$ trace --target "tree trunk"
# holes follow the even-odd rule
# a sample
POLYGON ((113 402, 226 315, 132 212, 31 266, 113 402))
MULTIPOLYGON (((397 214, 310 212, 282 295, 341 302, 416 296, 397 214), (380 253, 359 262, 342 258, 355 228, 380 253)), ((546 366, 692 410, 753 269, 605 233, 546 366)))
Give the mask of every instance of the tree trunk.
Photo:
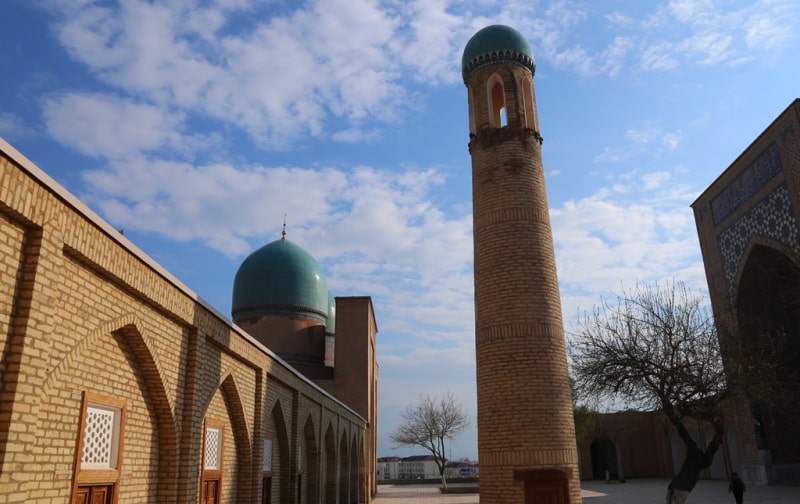
POLYGON ((442 488, 445 490, 447 490, 447 486, 446 479, 444 471, 441 471, 440 473, 442 484, 442 488))
POLYGON ((681 490, 677 490, 669 489, 667 495, 667 504, 685 504, 688 499, 689 491, 681 490))
POLYGON ((678 474, 673 478, 668 487, 667 498, 667 504, 685 504, 689 494, 695 487, 699 479, 700 472, 709 465, 707 462, 707 455, 700 448, 693 447, 688 449, 684 462, 678 474))

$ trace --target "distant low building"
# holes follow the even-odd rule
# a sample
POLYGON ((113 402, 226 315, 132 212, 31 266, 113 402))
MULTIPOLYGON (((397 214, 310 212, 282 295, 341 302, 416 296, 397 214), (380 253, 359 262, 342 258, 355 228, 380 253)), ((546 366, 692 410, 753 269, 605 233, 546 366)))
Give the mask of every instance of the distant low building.
POLYGON ((433 455, 417 455, 402 458, 400 457, 382 457, 377 459, 377 479, 381 480, 400 479, 426 479, 439 478, 440 476, 436 460, 433 455))
POLYGON ((399 465, 402 459, 399 457, 382 457, 377 459, 377 469, 376 478, 379 480, 384 480, 399 479, 399 465))
POLYGON ((433 455, 419 455, 402 458, 399 464, 399 479, 418 479, 439 478, 440 476, 436 460, 433 455))
POLYGON ((468 478, 474 478, 478 476, 478 464, 467 461, 457 461, 453 462, 449 462, 445 468, 445 476, 447 479, 468 478))

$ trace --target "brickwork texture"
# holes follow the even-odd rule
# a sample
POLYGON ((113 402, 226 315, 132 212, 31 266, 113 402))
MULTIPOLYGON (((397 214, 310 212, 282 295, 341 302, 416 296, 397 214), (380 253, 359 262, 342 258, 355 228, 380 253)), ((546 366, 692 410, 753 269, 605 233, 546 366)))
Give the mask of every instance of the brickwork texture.
POLYGON ((472 132, 469 146, 472 160, 478 422, 481 501, 493 503, 521 503, 538 483, 525 481, 540 475, 564 475, 567 496, 573 504, 581 502, 574 426, 553 241, 549 216, 531 70, 513 63, 496 63, 476 69, 468 79, 467 85, 472 132), (504 99, 506 124, 492 124, 489 97, 500 82, 504 99))

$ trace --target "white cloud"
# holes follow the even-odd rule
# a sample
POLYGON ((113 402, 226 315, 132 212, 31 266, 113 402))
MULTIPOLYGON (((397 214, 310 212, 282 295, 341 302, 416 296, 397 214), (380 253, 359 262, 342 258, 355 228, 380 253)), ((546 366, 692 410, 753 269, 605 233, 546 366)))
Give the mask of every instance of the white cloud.
POLYGON ((145 2, 125 2, 113 7, 81 6, 64 9, 64 18, 55 26, 59 39, 74 59, 84 63, 106 82, 123 90, 145 96, 151 102, 206 115, 241 127, 265 145, 281 147, 303 134, 321 135, 328 115, 354 121, 366 119, 392 120, 403 107, 404 89, 398 84, 399 74, 391 63, 390 43, 397 24, 389 13, 370 1, 314 1, 295 11, 281 16, 258 18, 249 31, 232 31, 227 29, 232 21, 221 7, 196 9, 192 2, 153 4, 145 2))
POLYGON ((733 40, 732 36, 726 34, 714 33, 705 33, 692 36, 684 40, 677 49, 683 53, 691 60, 703 65, 714 65, 729 60, 733 52, 732 44, 733 40))
POLYGON ((600 55, 602 71, 613 77, 617 76, 624 68, 626 61, 630 54, 635 49, 636 41, 631 37, 623 37, 619 36, 614 38, 608 47, 600 55))
POLYGON ((193 116, 208 117, 244 130, 261 145, 284 149, 305 135, 329 137, 338 142, 371 141, 380 129, 419 105, 411 87, 415 81, 436 84, 457 82, 460 50, 476 29, 497 21, 515 26, 530 38, 534 51, 558 69, 589 76, 604 74, 614 77, 627 71, 666 72, 685 64, 710 65, 737 64, 782 48, 793 36, 799 7, 790 0, 766 0, 738 8, 708 0, 674 0, 636 18, 632 15, 564 0, 548 2, 508 2, 499 7, 488 2, 474 6, 451 0, 380 3, 376 0, 311 0, 289 10, 242 0, 199 2, 195 0, 159 3, 136 1, 112 3, 45 0, 57 13, 54 31, 67 52, 115 89, 136 95, 136 101, 193 116), (586 28, 600 20, 607 21, 607 41, 584 43, 586 28))
POLYGON ((15 114, 8 112, 0 112, 0 136, 4 137, 9 140, 18 141, 34 137, 37 133, 32 127, 26 124, 23 118, 15 114))
POLYGON ((451 218, 431 200, 430 189, 443 183, 442 176, 432 169, 400 172, 380 171, 367 167, 356 167, 350 170, 273 167, 238 167, 222 163, 194 166, 188 163, 140 157, 112 163, 107 169, 86 171, 84 177, 89 187, 87 197, 115 226, 160 234, 178 240, 198 240, 226 254, 239 255, 249 250, 248 240, 259 237, 277 228, 283 215, 289 216, 291 234, 308 243, 327 243, 326 248, 313 251, 319 259, 339 257, 336 267, 349 272, 351 259, 358 262, 375 257, 379 258, 382 269, 395 272, 407 271, 425 285, 437 283, 432 279, 464 270, 471 261, 471 220, 466 212, 451 218))
POLYGON ((680 143, 683 139, 683 135, 677 131, 672 133, 667 133, 663 135, 662 140, 662 144, 666 146, 669 150, 673 150, 677 148, 680 143))
POLYGON ((460 81, 460 75, 452 65, 446 63, 460 61, 461 46, 471 34, 464 18, 448 12, 450 5, 449 0, 417 0, 410 3, 402 17, 408 19, 408 33, 392 43, 397 45, 397 51, 405 65, 413 69, 417 79, 433 84, 440 82, 452 83, 460 81))
POLYGON ((630 16, 618 11, 604 15, 605 19, 609 21, 610 23, 619 27, 629 27, 633 25, 634 19, 630 16))
POLYGON ((188 149, 192 141, 191 137, 184 137, 180 132, 183 126, 183 114, 166 111, 159 107, 111 95, 73 93, 51 95, 43 101, 43 112, 45 124, 49 134, 57 140, 91 156, 117 159, 144 151, 152 151, 167 147, 179 152, 188 149))
POLYGON ((313 170, 281 167, 269 169, 261 167, 237 168, 228 164, 210 164, 196 167, 187 163, 141 157, 113 164, 106 170, 85 171, 84 177, 88 185, 86 199, 103 213, 114 225, 128 229, 156 233, 180 241, 197 240, 226 254, 237 255, 251 250, 247 238, 262 235, 279 227, 284 214, 289 214, 291 221, 300 225, 313 221, 322 224, 328 221, 323 217, 332 211, 332 195, 343 189, 346 181, 344 174, 334 170, 313 170))
POLYGON ((666 71, 671 70, 677 67, 679 62, 675 57, 676 52, 672 43, 665 41, 661 41, 645 48, 640 57, 640 65, 646 71, 666 71))
POLYGON ((642 176, 643 188, 645 190, 651 190, 657 188, 661 186, 667 181, 671 178, 671 173, 664 171, 659 172, 649 173, 642 176))
MULTIPOLYGON (((565 1, 555 1, 546 6, 544 13, 535 13, 528 31, 532 34, 532 41, 547 60, 557 68, 574 70, 583 75, 591 75, 597 72, 595 57, 579 44, 572 42, 570 34, 589 18, 587 12, 576 3, 565 1)), ((513 15, 509 24, 516 25, 523 21, 514 19, 513 15)))
POLYGON ((745 21, 745 41, 749 49, 766 52, 775 50, 785 46, 788 42, 797 37, 796 27, 797 13, 797 6, 783 2, 776 2, 774 10, 768 10, 754 9, 753 14, 745 21))
POLYGON ((652 126, 638 129, 628 129, 625 133, 625 138, 631 142, 637 144, 650 144, 658 136, 658 132, 656 128, 652 126))
POLYGON ((331 136, 331 139, 337 142, 356 144, 356 143, 369 142, 376 140, 380 137, 380 132, 374 129, 367 131, 354 127, 355 128, 350 128, 336 132, 331 136))
POLYGON ((686 23, 696 23, 707 16, 708 12, 713 8, 713 2, 709 0, 671 0, 667 6, 675 18, 680 21, 686 23))
POLYGON ((588 309, 599 301, 599 296, 615 286, 632 285, 637 281, 650 281, 666 278, 679 278, 694 286, 705 286, 705 279, 690 207, 693 195, 683 187, 669 183, 671 176, 667 171, 642 175, 642 185, 635 200, 624 199, 626 194, 611 190, 601 190, 589 197, 566 201, 561 207, 550 209, 565 320, 569 320, 577 314, 579 309, 588 309))
POLYGON ((605 148, 602 153, 595 156, 593 160, 596 163, 620 163, 631 159, 643 154, 659 154, 665 149, 670 151, 676 149, 682 139, 682 134, 678 132, 663 132, 660 126, 649 123, 640 127, 627 129, 624 135, 625 145, 605 148), (654 150, 653 144, 657 146, 654 150))
POLYGON ((614 148, 606 147, 603 152, 597 155, 593 159, 593 163, 617 163, 625 161, 631 158, 635 153, 632 149, 626 148, 614 148))

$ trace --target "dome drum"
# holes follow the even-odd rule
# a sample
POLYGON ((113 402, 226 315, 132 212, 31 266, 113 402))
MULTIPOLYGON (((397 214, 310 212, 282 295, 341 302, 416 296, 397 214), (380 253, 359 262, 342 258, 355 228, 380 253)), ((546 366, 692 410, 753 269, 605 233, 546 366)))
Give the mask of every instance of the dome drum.
POLYGON ((482 54, 472 59, 465 64, 462 71, 462 75, 465 83, 473 72, 485 66, 498 63, 515 63, 529 69, 533 73, 535 70, 535 64, 533 59, 529 56, 525 54, 510 50, 500 50, 482 54))
POLYGON ((324 324, 326 323, 326 314, 313 307, 290 304, 267 304, 248 307, 239 307, 232 311, 232 318, 236 321, 244 319, 269 316, 299 318, 306 318, 324 324))

